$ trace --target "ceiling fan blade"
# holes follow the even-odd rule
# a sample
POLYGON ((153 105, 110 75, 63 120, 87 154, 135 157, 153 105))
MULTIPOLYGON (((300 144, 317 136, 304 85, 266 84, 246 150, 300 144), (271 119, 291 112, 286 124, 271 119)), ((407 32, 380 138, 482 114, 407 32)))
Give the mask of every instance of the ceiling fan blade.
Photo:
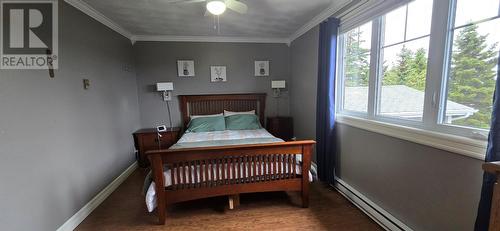
POLYGON ((234 0, 225 0, 226 7, 241 14, 246 14, 248 9, 247 5, 241 2, 234 0))
POLYGON ((167 0, 166 3, 177 4, 184 4, 193 3, 204 2, 207 0, 167 0))

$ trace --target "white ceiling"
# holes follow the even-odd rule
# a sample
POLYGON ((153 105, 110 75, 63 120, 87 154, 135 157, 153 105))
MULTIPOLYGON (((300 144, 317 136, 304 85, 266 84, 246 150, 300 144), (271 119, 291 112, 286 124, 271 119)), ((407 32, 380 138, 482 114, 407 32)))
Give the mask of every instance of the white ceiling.
POLYGON ((170 3, 166 0, 83 0, 88 4, 133 34, 138 35, 164 35, 187 36, 217 36, 262 37, 288 37, 301 26, 310 20, 333 2, 333 0, 242 0, 240 1, 248 5, 248 14, 241 14, 228 10, 220 16, 220 35, 214 28, 214 16, 204 16, 206 3, 170 3))
POLYGON ((92 11, 87 13, 100 21, 107 21, 108 26, 137 38, 157 38, 173 36, 182 37, 212 37, 239 38, 282 39, 288 40, 302 28, 306 26, 328 10, 337 9, 347 2, 347 0, 239 0, 248 6, 248 14, 240 14, 228 9, 225 13, 220 16, 220 34, 214 28, 214 16, 204 16, 205 10, 205 3, 183 3, 173 4, 165 0, 65 0, 83 11, 92 11))

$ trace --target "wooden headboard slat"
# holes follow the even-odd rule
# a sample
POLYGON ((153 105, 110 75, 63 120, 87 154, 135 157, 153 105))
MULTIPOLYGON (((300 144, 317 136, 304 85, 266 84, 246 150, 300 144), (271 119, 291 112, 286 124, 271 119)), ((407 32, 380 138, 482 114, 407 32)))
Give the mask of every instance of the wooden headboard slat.
POLYGON ((259 118, 262 125, 264 125, 265 115, 265 109, 266 93, 250 93, 248 94, 223 94, 201 95, 180 95, 179 98, 180 106, 184 127, 186 127, 190 120, 190 115, 202 115, 222 113, 224 110, 235 111, 246 111, 255 110, 259 118))

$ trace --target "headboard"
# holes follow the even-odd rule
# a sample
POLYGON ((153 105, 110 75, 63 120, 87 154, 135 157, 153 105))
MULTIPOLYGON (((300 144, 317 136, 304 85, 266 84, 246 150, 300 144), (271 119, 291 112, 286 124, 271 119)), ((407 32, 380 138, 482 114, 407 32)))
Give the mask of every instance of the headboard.
POLYGON ((221 94, 199 95, 180 95, 179 98, 180 106, 184 127, 186 127, 190 120, 190 115, 202 115, 223 113, 224 110, 233 111, 246 111, 255 110, 257 115, 259 118, 262 125, 264 125, 266 94, 264 93, 251 93, 247 94, 221 94))

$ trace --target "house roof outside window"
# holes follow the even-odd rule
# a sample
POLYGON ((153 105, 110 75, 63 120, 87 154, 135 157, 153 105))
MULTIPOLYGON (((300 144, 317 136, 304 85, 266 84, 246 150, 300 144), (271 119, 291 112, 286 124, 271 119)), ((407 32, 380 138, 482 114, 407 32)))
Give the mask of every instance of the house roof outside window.
MULTIPOLYGON (((425 94, 421 91, 415 89, 404 85, 391 85, 389 86, 382 86, 380 108, 380 114, 387 116, 394 116, 412 119, 417 119, 422 117, 425 94)), ((368 87, 345 87, 345 97, 344 108, 345 110, 358 111, 367 111, 368 87)), ((446 111, 446 115, 452 120, 466 118, 474 114, 478 110, 471 107, 448 100, 446 111)))

